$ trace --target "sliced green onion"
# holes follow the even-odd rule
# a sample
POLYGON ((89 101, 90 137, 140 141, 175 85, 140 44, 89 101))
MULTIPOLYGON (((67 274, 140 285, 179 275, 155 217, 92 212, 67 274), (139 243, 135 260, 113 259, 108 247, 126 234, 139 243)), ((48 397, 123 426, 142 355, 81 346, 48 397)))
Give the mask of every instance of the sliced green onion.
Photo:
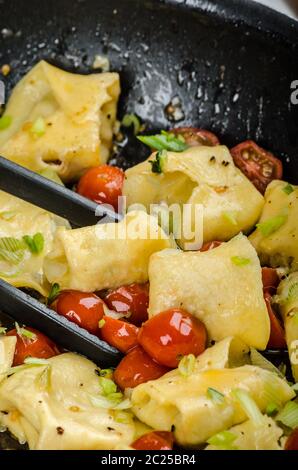
POLYGON ((236 439, 237 439, 237 435, 229 431, 221 431, 215 435, 210 438, 207 442, 209 444, 219 448, 221 450, 235 450, 237 449, 233 444, 236 439))
POLYGON ((100 371, 100 376, 103 377, 104 377, 108 379, 112 379, 113 377, 113 373, 114 373, 112 369, 103 369, 101 370, 100 371))
POLYGON ((122 122, 122 126, 128 128, 132 126, 134 127, 134 134, 136 135, 140 132, 141 126, 141 124, 139 118, 134 114, 126 114, 123 119, 122 122))
POLYGON ((0 335, 5 335, 7 330, 7 328, 1 327, 0 328, 0 335))
POLYGON ((209 387, 207 391, 207 397, 211 399, 215 404, 221 404, 224 402, 225 398, 224 394, 213 388, 209 387))
POLYGON ((250 419, 258 426, 262 425, 264 421, 263 416, 259 408, 255 402, 251 397, 247 391, 240 389, 234 389, 232 392, 233 397, 235 398, 240 405, 242 409, 245 413, 249 419, 250 419))
POLYGON ((45 134, 46 130, 46 125, 45 120, 41 117, 40 117, 36 119, 36 120, 33 124, 30 130, 31 133, 35 135, 34 136, 38 137, 42 137, 45 134))
POLYGON ((228 222, 232 225, 234 226, 238 226, 237 225, 236 213, 234 212, 225 212, 224 211, 223 216, 226 220, 228 222))
POLYGON ((104 319, 101 319, 98 324, 98 327, 101 329, 105 326, 106 322, 104 319))
POLYGON ((52 285, 51 288, 47 301, 47 304, 50 305, 55 301, 60 294, 61 290, 60 285, 56 283, 52 285))
POLYGON ((281 371, 268 360, 254 348, 250 348, 250 357, 252 365, 259 367, 275 374, 281 378, 283 379, 285 378, 281 371))
POLYGON ((117 393, 117 386, 113 380, 101 376, 99 379, 103 394, 106 396, 108 396, 112 394, 117 393))
POLYGON ((167 152, 163 150, 161 151, 159 151, 156 155, 155 160, 150 160, 149 163, 151 164, 153 173, 159 174, 163 173, 165 164, 167 159, 167 152))
POLYGON ((40 390, 49 392, 51 388, 51 374, 52 370, 51 365, 49 365, 45 367, 45 368, 38 377, 37 377, 35 382, 37 386, 40 390))
POLYGON ((27 235, 23 237, 24 242, 25 242, 29 249, 33 254, 39 254, 43 251, 44 247, 44 238, 42 233, 37 233, 32 237, 28 235, 27 235))
POLYGON ((266 408, 266 411, 265 411, 268 416, 273 416, 279 411, 279 407, 274 403, 269 403, 266 408))
POLYGON ((121 401, 119 404, 115 405, 113 409, 116 410, 126 410, 131 408, 132 406, 131 401, 128 399, 124 399, 126 400, 121 401))
POLYGON ((237 266, 245 266, 249 264, 251 260, 247 258, 237 256, 233 256, 232 258, 231 256, 231 261, 237 266))
POLYGON ((286 404, 283 409, 279 412, 275 419, 283 424, 288 427, 293 429, 298 428, 298 404, 295 402, 291 401, 287 403, 286 404))
POLYGON ((40 358, 28 357, 24 359, 24 364, 34 365, 45 366, 49 366, 50 364, 50 362, 48 360, 40 358))
POLYGON ((283 215, 278 215, 264 222, 260 223, 256 225, 257 228, 262 234, 265 237, 269 236, 274 233, 281 227, 285 224, 287 220, 287 216, 283 215))
POLYGON ((3 220, 8 221, 12 220, 16 215, 18 213, 15 211, 5 211, 1 213, 0 212, 0 216, 3 220))
POLYGON ((284 194, 290 195, 293 191, 294 193, 294 189, 292 185, 288 183, 287 185, 282 188, 282 190, 286 193, 284 194))
POLYGON ((137 138, 143 143, 148 146, 152 149, 159 151, 165 150, 169 151, 178 152, 182 152, 188 148, 187 144, 185 143, 184 139, 181 139, 181 136, 177 137, 174 134, 163 131, 162 133, 157 135, 151 136, 138 136, 137 138))
POLYGON ((89 397, 91 402, 93 406, 100 408, 115 410, 121 410, 130 409, 131 407, 131 403, 129 399, 124 400, 117 398, 119 399, 111 399, 108 397, 98 396, 94 396, 90 395, 89 397))
POLYGON ((4 116, 3 115, 0 119, 0 131, 1 131, 5 130, 11 126, 12 122, 12 117, 8 115, 4 116))
POLYGON ((56 171, 55 171, 51 168, 47 168, 39 172, 40 175, 62 186, 64 186, 64 184, 60 178, 56 171))
POLYGON ((192 354, 188 354, 190 355, 185 356, 181 359, 179 363, 178 368, 179 371, 182 376, 187 377, 194 373, 194 369, 195 371, 196 357, 192 354))
POLYGON ((19 337, 28 339, 33 341, 36 340, 36 334, 22 327, 21 328, 17 322, 15 322, 15 326, 17 333, 19 337))

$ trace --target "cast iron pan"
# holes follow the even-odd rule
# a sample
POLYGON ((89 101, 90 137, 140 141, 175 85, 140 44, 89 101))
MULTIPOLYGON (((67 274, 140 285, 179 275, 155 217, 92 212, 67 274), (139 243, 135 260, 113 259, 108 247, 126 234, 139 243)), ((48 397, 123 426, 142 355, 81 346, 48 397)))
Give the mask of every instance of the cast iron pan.
MULTIPOLYGON (((109 55, 113 71, 120 72, 123 89, 119 114, 120 119, 126 112, 136 113, 147 125, 149 130, 189 125, 205 128, 215 132, 224 144, 231 146, 249 138, 272 151, 283 160, 286 178, 293 183, 298 183, 298 107, 290 103, 291 83, 298 78, 298 23, 253 2, 242 0, 65 0, 0 0, 0 65, 10 64, 13 72, 5 79, 8 93, 21 77, 39 60, 45 59, 68 70, 83 73, 91 73, 95 54, 109 55), (181 121, 172 123, 164 110, 174 97, 179 97, 183 113, 181 121)), ((129 140, 112 161, 126 168, 145 158, 143 147, 129 140)), ((2 448, 18 448, 17 444, 3 433, 0 437, 2 448)))

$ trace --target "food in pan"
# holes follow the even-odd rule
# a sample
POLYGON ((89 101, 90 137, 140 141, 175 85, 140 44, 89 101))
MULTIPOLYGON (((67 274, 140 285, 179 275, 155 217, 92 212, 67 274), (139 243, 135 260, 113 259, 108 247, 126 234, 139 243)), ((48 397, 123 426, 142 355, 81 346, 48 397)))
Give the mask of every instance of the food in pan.
MULTIPOLYGON (((179 128, 154 135, 140 135, 138 139, 151 149, 151 157, 125 172, 107 163, 120 87, 118 74, 72 75, 41 62, 23 79, 12 94, 4 115, 4 130, 0 130, 0 154, 38 172, 51 169, 46 176, 53 177, 53 170, 64 182, 75 181, 77 193, 114 210, 115 218, 91 227, 72 229, 66 221, 4 193, 0 194, 0 277, 16 286, 35 289, 54 311, 122 352, 123 358, 116 368, 106 369, 73 352, 64 351, 44 334, 28 326, 16 324, 12 330, 0 329, 0 424, 32 450, 65 449, 102 449, 169 450, 174 447, 213 450, 270 450, 297 449, 298 409, 297 391, 298 337, 297 198, 297 187, 282 180, 282 164, 276 157, 250 140, 229 150, 209 131, 193 128, 179 128), (267 349, 288 350, 291 370, 276 366, 267 358, 267 349), (197 229, 192 217, 198 205, 202 211, 203 227, 198 240, 193 244, 197 229), (185 223, 190 225, 191 236, 187 238, 181 228, 185 223), (183 217, 177 220, 170 205, 179 209, 183 217), (127 197, 125 206, 119 197, 127 197)), ((137 116, 129 116, 125 121, 136 129, 137 116)))

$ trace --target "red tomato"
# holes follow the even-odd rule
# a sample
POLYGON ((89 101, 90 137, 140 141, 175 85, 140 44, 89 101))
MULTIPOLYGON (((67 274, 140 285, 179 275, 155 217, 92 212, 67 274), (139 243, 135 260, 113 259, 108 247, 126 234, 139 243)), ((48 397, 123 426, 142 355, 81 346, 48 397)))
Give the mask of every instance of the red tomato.
POLYGON ((270 338, 268 343, 267 348, 276 349, 283 349, 287 347, 285 337, 285 333, 283 328, 272 307, 271 302, 271 295, 267 292, 265 295, 265 300, 270 320, 271 328, 270 338))
POLYGON ((139 329, 134 325, 128 323, 124 321, 115 319, 108 317, 104 317, 105 324, 100 330, 102 339, 115 348, 124 353, 126 353, 133 348, 138 345, 138 337, 139 329))
POLYGON ((65 317, 74 323, 85 329, 92 334, 97 335, 99 334, 99 321, 104 317, 104 301, 94 294, 88 294, 77 291, 69 290, 61 293, 55 301, 52 307, 60 315, 65 317))
POLYGON ((144 435, 137 440, 132 444, 132 447, 137 450, 173 450, 174 438, 172 432, 161 432, 155 431, 157 432, 152 432, 144 435))
POLYGON ((295 428, 287 439, 285 446, 285 450, 298 450, 298 428, 295 428))
POLYGON ((79 181, 77 191, 81 195, 92 200, 99 204, 108 204, 114 207, 117 212, 118 208, 118 197, 122 196, 122 191, 124 180, 124 172, 119 168, 106 165, 102 165, 102 166, 90 169, 79 181))
POLYGON ((178 136, 179 135, 183 136, 187 145, 191 147, 196 146, 215 146, 220 144, 219 140, 216 135, 209 131, 198 128, 190 127, 184 127, 180 128, 177 128, 170 131, 178 136))
POLYGON ((138 284, 133 284, 128 286, 124 286, 110 292, 105 298, 105 302, 110 309, 123 314, 131 313, 131 315, 128 319, 129 322, 139 326, 148 319, 149 295, 149 285, 147 284, 142 285, 138 284))
POLYGON ((268 292, 269 294, 274 295, 279 284, 280 280, 276 269, 272 268, 271 268, 266 267, 262 268, 262 274, 263 286, 264 292, 268 292))
POLYGON ((55 343, 46 336, 40 332, 32 328, 28 328, 24 328, 29 331, 35 335, 35 337, 31 339, 24 336, 19 336, 16 329, 12 330, 7 333, 7 336, 16 336, 17 340, 15 352, 14 357, 13 366, 17 366, 23 364, 25 359, 29 357, 44 359, 48 359, 55 356, 60 354, 59 350, 55 343))
POLYGON ((151 380, 155 380, 159 378, 169 371, 169 369, 157 363, 152 359, 147 354, 142 348, 138 346, 129 352, 127 356, 124 357, 114 372, 114 379, 117 385, 123 390, 127 388, 133 388, 141 384, 151 380))
POLYGON ((283 172, 282 162, 271 153, 258 146, 254 141, 248 140, 238 145, 231 150, 235 165, 241 170, 263 195, 269 183, 273 180, 282 178, 283 172))
POLYGON ((155 316, 145 323, 140 331, 139 338, 139 343, 144 349, 154 360, 163 365, 172 368, 177 368, 181 356, 192 354, 196 356, 200 355, 206 348, 207 334, 204 324, 194 317, 182 309, 171 309, 155 316))
POLYGON ((204 252, 212 250, 222 245, 223 242, 217 241, 211 241, 213 242, 209 242, 205 243, 199 251, 202 252, 204 252))

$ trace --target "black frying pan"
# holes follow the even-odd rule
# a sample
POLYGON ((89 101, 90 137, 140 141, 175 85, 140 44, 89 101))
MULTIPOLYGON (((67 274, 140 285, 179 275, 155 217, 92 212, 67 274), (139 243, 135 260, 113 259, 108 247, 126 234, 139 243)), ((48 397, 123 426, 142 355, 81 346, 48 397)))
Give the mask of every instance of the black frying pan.
MULTIPOLYGON (((174 125, 191 125, 209 129, 216 133, 224 144, 231 146, 249 138, 256 140, 262 146, 269 149, 282 158, 285 168, 285 177, 294 183, 298 183, 298 106, 290 103, 291 83, 298 78, 298 23, 250 1, 240 0, 29 0, 0 0, 0 65, 11 64, 12 72, 5 80, 8 92, 25 73, 40 59, 44 59, 69 70, 90 74, 95 54, 109 55, 113 71, 120 71, 123 90, 120 108, 120 118, 127 112, 134 112, 148 124, 149 129, 168 128, 174 125), (180 122, 170 122, 164 110, 175 95, 180 98, 184 117, 180 122)), ((144 158, 142 147, 129 141, 117 158, 117 163, 127 167, 144 158)), ((4 435, 2 447, 15 447, 15 443, 4 435)))

